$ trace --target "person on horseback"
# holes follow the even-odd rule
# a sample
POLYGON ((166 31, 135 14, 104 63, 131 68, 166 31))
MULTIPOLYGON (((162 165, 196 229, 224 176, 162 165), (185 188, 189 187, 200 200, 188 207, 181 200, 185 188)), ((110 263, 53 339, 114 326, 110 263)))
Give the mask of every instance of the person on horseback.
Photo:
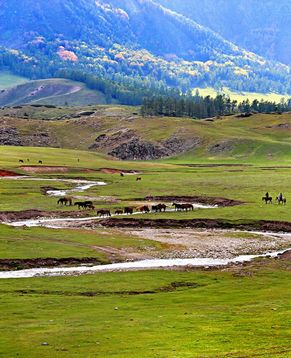
POLYGON ((265 197, 267 199, 269 199, 269 192, 266 192, 265 197))
POLYGON ((283 201, 283 195, 284 194, 280 193, 278 199, 279 197, 279 201, 283 201))

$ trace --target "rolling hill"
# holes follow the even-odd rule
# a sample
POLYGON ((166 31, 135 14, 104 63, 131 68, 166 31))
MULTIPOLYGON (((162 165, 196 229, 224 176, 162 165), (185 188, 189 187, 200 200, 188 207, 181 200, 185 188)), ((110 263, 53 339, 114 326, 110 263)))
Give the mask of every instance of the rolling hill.
POLYGON ((138 113, 138 109, 133 107, 107 106, 72 107, 47 108, 46 106, 37 106, 31 105, 6 108, 0 110, 0 145, 38 146, 88 150, 110 155, 118 159, 135 160, 150 160, 164 158, 171 158, 163 160, 180 163, 215 162, 251 162, 259 160, 271 162, 284 162, 290 155, 291 114, 257 114, 245 119, 234 116, 208 120, 197 120, 182 118, 173 118, 155 117, 143 118, 138 113))
POLYGON ((30 81, 16 86, 0 90, 0 106, 9 106, 23 104, 34 104, 57 105, 61 106, 70 105, 107 104, 105 95, 101 92, 90 90, 82 83, 63 79, 48 79, 44 80, 30 81))

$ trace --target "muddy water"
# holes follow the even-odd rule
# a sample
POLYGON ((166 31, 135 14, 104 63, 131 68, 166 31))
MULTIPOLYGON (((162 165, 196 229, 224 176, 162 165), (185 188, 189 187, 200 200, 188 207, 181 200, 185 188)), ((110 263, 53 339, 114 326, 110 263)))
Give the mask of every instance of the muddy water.
POLYGON ((206 258, 184 259, 165 259, 145 260, 133 262, 128 262, 105 265, 93 266, 71 267, 59 268, 61 267, 53 268, 39 268, 15 271, 0 272, 0 279, 32 278, 33 277, 62 276, 77 276, 87 274, 92 274, 100 272, 127 271, 159 269, 163 268, 184 267, 206 267, 225 266, 231 264, 250 262, 256 258, 271 257, 277 257, 289 250, 280 250, 282 251, 271 252, 261 255, 244 255, 235 257, 231 259, 214 259, 206 258))

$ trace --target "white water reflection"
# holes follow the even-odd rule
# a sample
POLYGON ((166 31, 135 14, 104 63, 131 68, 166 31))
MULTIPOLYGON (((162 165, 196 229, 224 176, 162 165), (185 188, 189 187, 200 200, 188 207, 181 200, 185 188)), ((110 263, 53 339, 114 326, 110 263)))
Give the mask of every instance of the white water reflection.
POLYGON ((32 278, 33 277, 62 276, 74 276, 88 274, 92 274, 100 272, 125 271, 144 270, 179 267, 204 267, 225 266, 231 264, 249 262, 257 258, 270 257, 277 257, 287 251, 286 249, 281 251, 271 252, 260 255, 243 255, 235 257, 232 259, 218 259, 204 258, 182 259, 160 259, 146 260, 131 262, 118 263, 106 265, 73 267, 41 268, 30 269, 15 271, 4 271, 0 272, 0 279, 32 278))

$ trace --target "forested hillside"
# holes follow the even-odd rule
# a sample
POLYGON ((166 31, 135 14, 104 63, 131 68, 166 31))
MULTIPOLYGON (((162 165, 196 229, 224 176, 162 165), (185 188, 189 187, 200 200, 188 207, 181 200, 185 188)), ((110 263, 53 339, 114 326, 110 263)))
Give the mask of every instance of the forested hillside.
POLYGON ((276 62, 271 63, 254 54, 241 49, 214 32, 186 17, 159 5, 151 0, 108 0, 100 1, 86 0, 20 1, 1 1, 0 24, 0 68, 8 68, 16 73, 33 79, 59 77, 60 73, 66 74, 65 78, 80 80, 80 74, 87 84, 95 81, 94 76, 101 81, 109 81, 105 92, 109 89, 109 98, 112 94, 112 85, 116 93, 122 92, 122 97, 134 98, 133 101, 126 99, 125 103, 137 104, 145 93, 155 90, 163 91, 165 87, 175 87, 185 92, 191 88, 211 86, 218 89, 224 86, 238 91, 291 93, 291 76, 289 67, 276 62))
POLYGON ((269 59, 278 61, 291 65, 291 2, 288 0, 282 0, 278 1, 272 0, 267 1, 255 0, 182 0, 176 1, 172 0, 155 0, 159 3, 182 14, 215 31, 225 38, 246 49, 269 59))

